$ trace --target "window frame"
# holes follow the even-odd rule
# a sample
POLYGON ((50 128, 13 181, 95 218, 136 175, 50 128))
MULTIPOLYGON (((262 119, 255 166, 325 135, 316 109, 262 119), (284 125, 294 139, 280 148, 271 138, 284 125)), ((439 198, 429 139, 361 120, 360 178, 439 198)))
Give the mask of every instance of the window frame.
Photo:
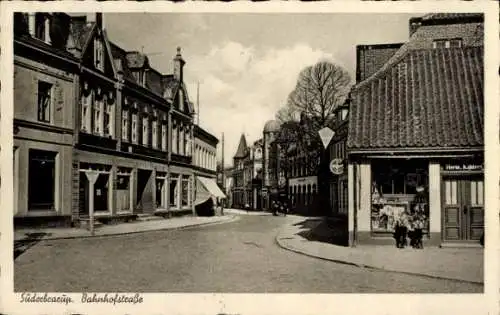
POLYGON ((37 120, 41 122, 48 123, 52 122, 52 106, 54 99, 54 85, 53 83, 41 80, 38 80, 37 89, 37 120), (43 94, 46 98, 45 104, 48 103, 48 105, 42 109, 41 106, 41 97, 43 94), (41 89, 43 86, 43 92, 41 89))

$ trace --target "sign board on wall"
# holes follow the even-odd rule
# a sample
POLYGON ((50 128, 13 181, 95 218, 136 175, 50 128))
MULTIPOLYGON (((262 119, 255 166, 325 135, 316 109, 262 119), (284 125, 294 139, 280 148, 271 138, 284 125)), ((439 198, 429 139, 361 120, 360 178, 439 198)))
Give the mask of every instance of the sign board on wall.
POLYGON ((330 170, 333 174, 338 175, 339 175, 343 174, 344 170, 343 160, 341 159, 333 159, 330 163, 330 170))
POLYGON ((445 164, 444 166, 444 170, 447 171, 478 171, 483 170, 483 165, 481 164, 445 164))

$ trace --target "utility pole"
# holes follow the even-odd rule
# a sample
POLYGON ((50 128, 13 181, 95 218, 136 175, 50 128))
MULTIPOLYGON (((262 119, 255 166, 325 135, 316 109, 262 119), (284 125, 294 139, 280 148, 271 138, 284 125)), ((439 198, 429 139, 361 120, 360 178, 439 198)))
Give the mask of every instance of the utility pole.
POLYGON ((222 172, 222 186, 225 194, 226 192, 225 173, 224 156, 224 133, 222 133, 222 138, 221 142, 222 148, 221 168, 222 172))
POLYGON ((200 112, 199 105, 199 80, 197 83, 197 125, 199 125, 200 114, 199 110, 200 112))

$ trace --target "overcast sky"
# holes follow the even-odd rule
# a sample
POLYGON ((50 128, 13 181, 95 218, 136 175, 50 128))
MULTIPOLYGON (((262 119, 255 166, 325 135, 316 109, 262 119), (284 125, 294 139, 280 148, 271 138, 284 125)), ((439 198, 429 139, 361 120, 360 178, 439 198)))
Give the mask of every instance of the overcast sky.
MULTIPOLYGON (((219 13, 215 14, 183 13, 165 13, 159 14, 131 13, 127 14, 105 14, 104 21, 110 40, 129 51, 136 50, 148 54, 152 67, 163 73, 172 73, 172 60, 179 45, 182 49, 182 54, 186 62, 184 78, 191 101, 196 104, 197 82, 200 82, 200 125, 220 139, 223 132, 225 137, 225 165, 231 164, 241 134, 245 133, 249 144, 262 137, 262 129, 267 120, 273 119, 278 108, 286 103, 287 96, 293 89, 300 70, 321 60, 326 59, 334 62, 345 68, 355 81, 356 45, 404 42, 408 40, 408 19, 416 15, 400 14, 254 14, 219 13)), ((219 145, 219 159, 221 150, 219 145)))

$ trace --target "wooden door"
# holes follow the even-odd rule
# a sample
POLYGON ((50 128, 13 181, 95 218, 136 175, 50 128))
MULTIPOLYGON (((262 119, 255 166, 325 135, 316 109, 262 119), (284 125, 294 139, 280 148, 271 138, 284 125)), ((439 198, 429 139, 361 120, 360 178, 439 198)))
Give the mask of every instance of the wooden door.
POLYGON ((443 178, 443 237, 445 241, 458 241, 479 240, 483 232, 484 226, 484 182, 482 178, 478 177, 473 178, 453 177, 443 178))

